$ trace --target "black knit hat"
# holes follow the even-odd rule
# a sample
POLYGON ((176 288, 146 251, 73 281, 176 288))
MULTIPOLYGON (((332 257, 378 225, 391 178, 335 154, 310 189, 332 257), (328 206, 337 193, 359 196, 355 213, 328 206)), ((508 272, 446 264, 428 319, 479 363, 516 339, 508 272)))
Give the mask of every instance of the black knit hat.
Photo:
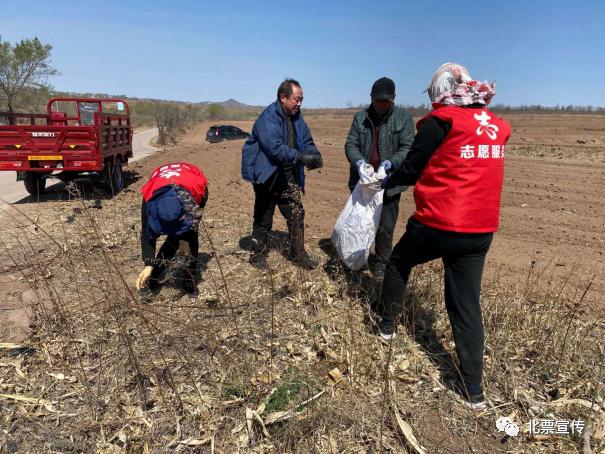
POLYGON ((395 83, 390 78, 384 77, 375 81, 372 87, 371 94, 372 100, 388 100, 393 101, 395 97, 395 83))

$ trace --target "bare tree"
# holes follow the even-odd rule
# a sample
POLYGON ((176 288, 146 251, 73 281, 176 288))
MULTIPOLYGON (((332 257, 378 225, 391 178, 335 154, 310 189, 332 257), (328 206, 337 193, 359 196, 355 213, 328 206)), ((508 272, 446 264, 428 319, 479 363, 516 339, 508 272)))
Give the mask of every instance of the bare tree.
POLYGON ((155 118, 158 131, 158 145, 162 146, 166 145, 166 128, 167 130, 165 110, 161 106, 157 106, 155 110, 155 118))
POLYGON ((13 107, 17 109, 23 109, 23 111, 37 113, 46 112, 46 106, 48 101, 53 95, 53 91, 51 86, 43 86, 45 87, 38 88, 24 89, 15 99, 13 107))
POLYGON ((182 130, 190 121, 189 115, 186 107, 166 102, 159 102, 154 108, 155 119, 158 130, 158 144, 162 146, 166 145, 168 139, 175 141, 175 136, 179 134, 182 130))
POLYGON ((3 97, 9 111, 13 112, 16 99, 26 90, 48 88, 47 77, 58 74, 57 70, 51 66, 50 57, 53 45, 43 43, 37 38, 22 40, 13 45, 9 42, 0 42, 0 93, 3 97))

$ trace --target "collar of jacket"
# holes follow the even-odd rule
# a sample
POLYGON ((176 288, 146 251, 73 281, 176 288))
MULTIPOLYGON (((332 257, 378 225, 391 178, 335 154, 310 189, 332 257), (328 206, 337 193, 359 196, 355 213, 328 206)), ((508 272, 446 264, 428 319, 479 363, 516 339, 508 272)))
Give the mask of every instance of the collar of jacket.
MULTIPOLYGON (((281 103, 277 100, 273 103, 274 109, 279 116, 285 121, 286 120, 286 116, 283 110, 281 103)), ((300 113, 293 117, 291 117, 294 124, 298 119, 299 119, 301 115, 300 113)))
MULTIPOLYGON (((290 117, 292 121, 292 125, 296 133, 296 137, 298 144, 300 152, 303 150, 303 142, 301 126, 300 120, 302 119, 302 114, 300 111, 296 116, 290 117)), ((287 127, 285 123, 287 120, 286 116, 278 99, 272 105, 273 109, 276 113, 284 122, 282 126, 287 127)))
POLYGON ((377 126, 387 121, 390 116, 393 112, 395 108, 395 107, 394 103, 393 105, 389 110, 382 118, 379 124, 378 125, 374 125, 374 121, 373 123, 371 116, 371 113, 375 113, 375 111, 371 103, 368 108, 366 110, 366 119, 368 119, 373 126, 377 126))

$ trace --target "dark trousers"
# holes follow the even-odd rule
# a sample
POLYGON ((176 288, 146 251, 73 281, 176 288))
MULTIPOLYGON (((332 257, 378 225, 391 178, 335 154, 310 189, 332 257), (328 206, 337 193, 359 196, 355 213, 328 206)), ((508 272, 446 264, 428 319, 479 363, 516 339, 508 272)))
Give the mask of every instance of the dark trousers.
POLYGON ((397 319, 402 310, 406 287, 411 270, 414 266, 438 258, 442 258, 445 272, 445 303, 453 333, 462 377, 466 384, 480 385, 482 376, 484 340, 480 295, 481 281, 485 258, 493 237, 493 233, 473 234, 450 232, 428 227, 410 217, 405 233, 394 248, 386 269, 382 290, 382 317, 388 320, 397 319))
POLYGON ((253 185, 255 194, 254 219, 252 236, 254 253, 266 253, 269 234, 272 228, 273 218, 276 205, 287 222, 290 241, 290 254, 294 257, 301 257, 304 252, 304 210, 301 197, 301 192, 298 186, 289 175, 279 170, 276 175, 270 178, 266 184, 253 185))
POLYGON ((175 256, 179 248, 179 241, 187 241, 189 248, 189 253, 188 262, 185 268, 183 278, 183 283, 185 286, 190 285, 195 285, 195 278, 199 249, 198 231, 194 230, 190 230, 181 235, 168 235, 165 241, 158 252, 156 259, 156 265, 154 265, 152 273, 150 277, 150 287, 157 285, 159 276, 166 269, 167 265, 175 256))
POLYGON ((401 193, 391 196, 387 196, 385 191, 380 221, 375 240, 375 257, 376 261, 385 264, 387 263, 392 251, 393 234, 398 216, 401 193))

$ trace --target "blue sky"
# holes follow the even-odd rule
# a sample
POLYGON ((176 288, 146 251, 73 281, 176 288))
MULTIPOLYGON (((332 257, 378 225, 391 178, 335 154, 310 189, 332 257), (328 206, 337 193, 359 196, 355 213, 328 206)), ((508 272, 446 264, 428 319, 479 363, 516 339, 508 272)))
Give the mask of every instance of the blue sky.
POLYGON ((368 102, 372 81, 386 75, 397 83, 397 102, 411 104, 427 103, 427 96, 423 91, 436 67, 449 60, 465 64, 475 79, 497 81, 495 103, 561 105, 571 104, 605 106, 604 76, 605 72, 605 2, 548 0, 495 2, 465 1, 315 1, 299 2, 169 1, 109 0, 97 1, 35 1, 3 2, 0 14, 0 38, 10 41, 36 36, 54 46, 52 61, 61 74, 50 81, 59 90, 116 94, 188 101, 221 101, 230 98, 253 105, 264 105, 273 101, 278 83, 286 77, 298 78, 304 89, 306 107, 337 107, 368 102))

